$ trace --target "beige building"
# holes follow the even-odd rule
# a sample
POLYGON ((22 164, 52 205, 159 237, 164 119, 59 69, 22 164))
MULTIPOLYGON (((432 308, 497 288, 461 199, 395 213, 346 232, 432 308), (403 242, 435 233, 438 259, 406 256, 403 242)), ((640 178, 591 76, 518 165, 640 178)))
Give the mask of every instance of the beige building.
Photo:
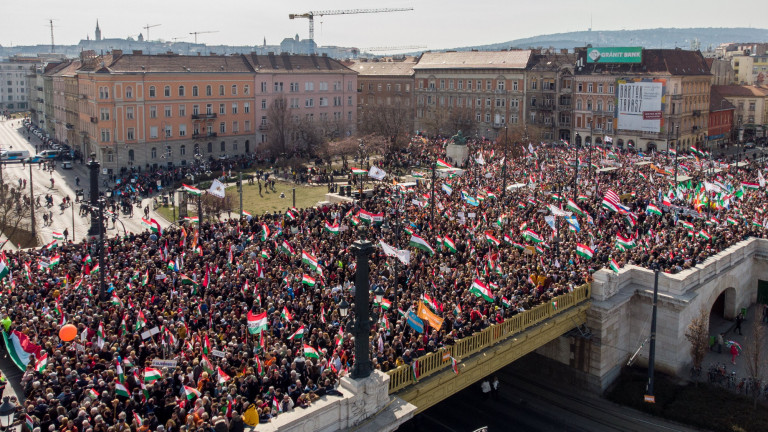
POLYGON ((579 49, 576 67, 574 97, 575 101, 574 120, 577 142, 600 144, 608 139, 620 147, 627 146, 643 150, 650 149, 667 150, 679 138, 679 147, 686 149, 694 145, 702 145, 706 142, 707 134, 711 74, 709 66, 700 52, 677 49, 643 49, 640 63, 587 63, 587 49, 579 49), (645 103, 656 108, 646 108, 645 103), (642 108, 638 99, 642 99, 642 108))
POLYGON ((372 61, 365 59, 346 65, 358 74, 357 85, 358 130, 365 133, 367 129, 366 124, 371 122, 371 116, 385 115, 394 120, 403 120, 406 116, 408 125, 406 131, 411 132, 413 125, 414 75, 415 57, 399 59, 384 59, 380 61, 372 61))
POLYGON ((575 54, 568 54, 566 49, 558 53, 551 53, 543 52, 532 55, 531 65, 526 71, 526 77, 527 87, 525 93, 525 105, 528 113, 525 122, 531 132, 530 139, 538 142, 571 141, 573 106, 572 100, 575 54))
POLYGON ((415 66, 415 105, 416 111, 414 128, 429 135, 453 135, 460 129, 467 135, 494 137, 507 125, 513 126, 524 122, 527 114, 525 101, 526 79, 526 69, 531 62, 531 50, 511 50, 482 52, 470 51, 460 52, 424 53, 415 66))

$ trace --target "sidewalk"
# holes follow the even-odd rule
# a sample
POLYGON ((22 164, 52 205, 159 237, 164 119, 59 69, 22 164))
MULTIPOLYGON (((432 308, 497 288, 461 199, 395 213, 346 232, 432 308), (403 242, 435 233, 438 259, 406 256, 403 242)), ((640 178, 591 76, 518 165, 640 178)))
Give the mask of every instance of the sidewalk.
MULTIPOLYGON (((754 325, 764 326, 765 333, 761 342, 761 352, 763 356, 762 363, 768 363, 768 324, 762 323, 762 304, 752 304, 747 311, 747 316, 742 325, 741 336, 735 328, 736 322, 716 317, 711 317, 710 332, 713 336, 724 332, 723 342, 734 341, 740 344, 744 351, 748 350, 750 345, 754 345, 753 336, 754 325)), ((716 347, 705 356, 702 365, 702 373, 701 380, 708 380, 707 370, 714 363, 720 363, 725 364, 728 375, 735 371, 737 384, 741 379, 750 375, 743 351, 736 359, 736 364, 732 365, 730 350, 727 346, 722 346, 722 353, 718 353, 716 347)), ((768 368, 762 373, 768 372, 768 368)), ((768 378, 764 375, 763 379, 768 378)))

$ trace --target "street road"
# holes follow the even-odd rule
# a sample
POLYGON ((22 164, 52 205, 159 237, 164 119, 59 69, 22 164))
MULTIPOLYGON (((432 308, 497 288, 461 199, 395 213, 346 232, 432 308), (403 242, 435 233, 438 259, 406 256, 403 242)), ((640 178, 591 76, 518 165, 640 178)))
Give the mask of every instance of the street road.
MULTIPOLYGON (((18 163, 7 163, 2 166, 4 181, 18 187, 18 179, 27 180, 25 193, 29 193, 30 175, 35 196, 40 196, 41 206, 35 209, 35 219, 40 245, 52 242, 52 232, 63 232, 66 227, 72 240, 73 232, 75 241, 80 241, 86 236, 90 223, 90 217, 78 215, 80 206, 76 203, 62 211, 60 207, 63 198, 68 196, 74 203, 76 184, 75 177, 80 176, 80 186, 84 191, 87 200, 90 192, 88 167, 73 160, 73 169, 65 170, 61 168, 61 161, 56 161, 56 167, 53 173, 43 170, 41 166, 34 164, 31 170, 29 166, 18 163), (44 197, 47 193, 53 196, 54 207, 46 208, 44 197), (45 227, 42 217, 44 213, 53 216, 53 222, 45 227), (54 187, 51 189, 51 177, 54 181, 54 187)), ((33 133, 29 142, 27 138, 26 131, 20 120, 0 121, 0 146, 4 149, 27 150, 31 155, 35 155, 35 145, 43 146, 40 141, 33 133)), ((128 217, 121 214, 115 226, 109 221, 106 236, 123 234, 123 224, 127 232, 142 232, 145 228, 141 225, 142 209, 135 207, 133 217, 128 217)), ((149 214, 158 221, 163 228, 170 223, 153 211, 149 214)), ((145 199, 141 206, 149 205, 150 200, 145 199)))
POLYGON ((478 382, 429 409, 401 427, 399 431, 414 432, 438 430, 449 432, 470 432, 487 425, 489 432, 505 431, 580 432, 627 431, 647 432, 651 431, 668 432, 677 431, 692 432, 696 429, 669 422, 632 409, 620 406, 591 393, 547 381, 544 377, 525 375, 515 371, 514 365, 509 365, 497 374, 501 383, 499 400, 482 400, 478 382))

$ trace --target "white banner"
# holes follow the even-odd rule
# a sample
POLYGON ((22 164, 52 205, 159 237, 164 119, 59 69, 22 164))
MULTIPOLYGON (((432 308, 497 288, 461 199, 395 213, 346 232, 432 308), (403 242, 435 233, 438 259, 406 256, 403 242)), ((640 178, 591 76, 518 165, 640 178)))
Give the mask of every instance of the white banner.
POLYGON ((383 170, 377 167, 372 165, 370 168, 368 175, 373 178, 379 180, 383 180, 387 173, 383 170))
POLYGON ((380 244, 386 256, 394 256, 398 258, 403 264, 408 265, 410 261, 410 251, 406 250, 399 250, 387 244, 382 240, 380 240, 380 244))
POLYGON ((214 179, 208 192, 213 195, 219 198, 225 198, 225 185, 217 179, 214 179))

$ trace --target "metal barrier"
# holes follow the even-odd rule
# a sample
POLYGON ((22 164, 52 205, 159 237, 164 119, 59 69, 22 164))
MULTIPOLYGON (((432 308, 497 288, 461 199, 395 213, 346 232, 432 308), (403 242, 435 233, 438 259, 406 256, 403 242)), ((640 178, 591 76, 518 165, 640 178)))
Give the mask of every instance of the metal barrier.
MULTIPOLYGON (((457 360, 465 358, 494 345, 509 337, 520 333, 544 321, 589 299, 591 287, 588 283, 556 298, 552 302, 538 305, 533 308, 506 319, 503 323, 493 325, 468 337, 459 340, 452 346, 446 346, 437 351, 418 358, 419 377, 424 378, 450 366, 450 359, 443 359, 444 353, 448 353, 457 360)), ((410 365, 403 365, 388 372, 390 377, 389 388, 389 394, 395 393, 416 382, 412 369, 410 365)))

